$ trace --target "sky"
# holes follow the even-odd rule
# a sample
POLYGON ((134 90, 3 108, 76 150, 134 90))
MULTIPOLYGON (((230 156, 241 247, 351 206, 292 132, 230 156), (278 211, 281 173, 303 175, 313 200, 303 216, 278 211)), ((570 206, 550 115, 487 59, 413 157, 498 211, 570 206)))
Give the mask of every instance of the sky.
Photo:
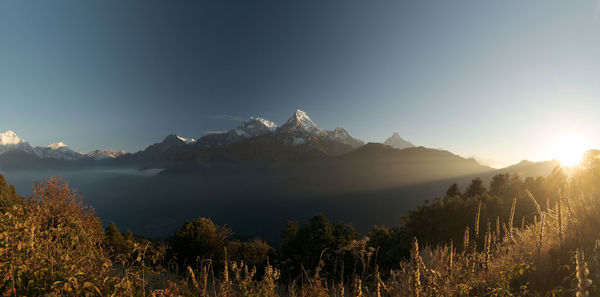
POLYGON ((45 145, 62 140, 75 150, 87 152, 98 148, 138 151, 172 133, 191 138, 232 128, 250 116, 260 116, 282 125, 297 108, 306 111, 319 126, 328 130, 342 125, 356 138, 379 143, 395 132, 417 145, 448 150, 466 156, 474 155, 507 164, 525 160, 549 159, 556 143, 575 134, 588 147, 600 147, 600 4, 599 0, 565 1, 545 0, 461 1, 390 1, 318 0, 296 1, 157 1, 153 0, 53 1, 6 1, 0 2, 0 131, 11 130, 34 145, 45 145))

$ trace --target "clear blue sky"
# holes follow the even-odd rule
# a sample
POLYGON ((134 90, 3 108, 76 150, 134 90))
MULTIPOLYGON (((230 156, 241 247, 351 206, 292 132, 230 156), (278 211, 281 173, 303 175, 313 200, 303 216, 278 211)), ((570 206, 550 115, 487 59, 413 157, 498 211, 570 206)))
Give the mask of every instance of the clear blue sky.
POLYGON ((235 126, 237 117, 261 116, 281 124, 298 108, 303 109, 323 128, 345 127, 353 135, 366 141, 381 141, 396 131, 417 145, 446 149, 464 155, 477 155, 509 163, 524 159, 543 160, 547 147, 566 134, 577 132, 591 145, 600 148, 600 1, 476 1, 390 1, 279 1, 154 1, 150 0, 54 1, 6 1, 0 3, 0 131, 11 129, 36 146, 61 140, 80 152, 97 148, 139 150, 173 132, 186 137, 197 137, 208 131, 225 130, 235 126))

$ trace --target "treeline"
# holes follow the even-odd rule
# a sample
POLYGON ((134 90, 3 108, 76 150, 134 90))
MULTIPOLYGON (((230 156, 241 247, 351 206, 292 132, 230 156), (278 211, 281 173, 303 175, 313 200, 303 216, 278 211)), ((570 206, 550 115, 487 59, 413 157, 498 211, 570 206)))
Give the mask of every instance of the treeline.
POLYGON ((426 201, 413 210, 403 219, 404 229, 408 234, 408 238, 418 237, 421 242, 432 245, 443 244, 450 241, 458 243, 463 242, 464 232, 474 232, 485 229, 488 225, 497 232, 505 232, 514 202, 513 223, 522 228, 533 222, 537 210, 530 197, 535 197, 535 201, 543 210, 555 207, 567 184, 567 177, 560 168, 556 168, 548 177, 527 177, 523 179, 517 174, 499 174, 493 177, 487 189, 480 178, 475 178, 462 193, 456 184, 452 184, 448 189, 445 196, 437 198, 432 201, 426 201), (475 226, 475 219, 478 215, 479 225, 475 226))
POLYGON ((600 264, 586 266, 585 253, 600 258, 600 232, 592 227, 600 223, 600 151, 588 151, 575 176, 567 177, 558 167, 550 176, 524 179, 517 175, 499 174, 486 187, 480 179, 474 179, 464 191, 455 184, 451 185, 444 196, 422 204, 403 218, 404 225, 393 228, 377 225, 364 237, 350 224, 330 221, 320 213, 305 223, 286 222, 280 245, 273 247, 260 239, 241 240, 235 237, 233 231, 206 218, 199 218, 185 223, 166 242, 150 241, 128 231, 123 233, 112 223, 105 228, 92 209, 82 203, 75 191, 58 177, 34 184, 32 197, 22 197, 0 176, 0 293, 5 296, 355 296, 569 296, 598 291, 594 281, 600 281, 600 264))

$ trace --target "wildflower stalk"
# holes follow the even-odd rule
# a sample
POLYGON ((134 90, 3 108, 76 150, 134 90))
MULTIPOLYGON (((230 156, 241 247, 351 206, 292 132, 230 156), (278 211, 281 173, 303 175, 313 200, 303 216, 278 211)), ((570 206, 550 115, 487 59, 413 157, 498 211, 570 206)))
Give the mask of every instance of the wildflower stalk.
POLYGON ((528 196, 530 199, 530 200, 535 207, 538 214, 539 215, 541 216, 542 212, 540 207, 536 200, 532 194, 529 190, 525 190, 528 195, 528 196))
POLYGON ((361 278, 357 275, 355 279, 355 288, 354 297, 362 297, 363 294, 362 289, 362 282, 361 278))
POLYGON ((544 213, 543 212, 540 218, 540 228, 539 235, 537 243, 537 258, 539 259, 541 255, 541 249, 543 241, 543 237, 544 229, 546 214, 544 213))
POLYGON ((558 230, 558 235, 561 248, 562 250, 563 237, 562 228, 563 230, 562 223, 562 195, 559 195, 559 199, 557 205, 557 210, 558 230))
POLYGON ((496 219, 495 238, 498 239, 500 238, 501 232, 501 228, 499 216, 497 216, 496 219))
POLYGON ((412 271, 410 289, 412 297, 420 297, 421 293, 420 270, 420 258, 418 241, 416 236, 413 241, 413 244, 411 252, 412 264, 412 271))
POLYGON ((481 201, 479 201, 478 207, 475 219, 474 226, 475 237, 476 239, 479 238, 479 223, 480 219, 481 205, 481 201))
POLYGON ((488 222, 488 231, 487 229, 485 240, 486 238, 485 247, 485 259, 484 266, 486 275, 487 275, 489 267, 489 263, 491 259, 491 238, 492 236, 491 231, 491 227, 489 221, 488 222))
POLYGON ((451 277, 452 273, 454 257, 454 250, 453 241, 450 242, 449 253, 448 266, 446 270, 446 271, 449 277, 450 275, 451 277))
POLYGON ((516 206, 516 196, 513 200, 509 217, 509 227, 508 225, 509 233, 509 237, 514 243, 513 231, 513 227, 514 217, 516 206))
POLYGON ((589 296, 588 288, 592 286, 592 280, 588 279, 589 272, 587 264, 585 261, 584 253, 583 249, 579 248, 576 252, 576 266, 577 288, 576 297, 585 297, 589 296))
POLYGON ((468 225, 465 229, 463 240, 463 247, 466 252, 469 246, 469 241, 470 237, 469 232, 469 228, 468 225))

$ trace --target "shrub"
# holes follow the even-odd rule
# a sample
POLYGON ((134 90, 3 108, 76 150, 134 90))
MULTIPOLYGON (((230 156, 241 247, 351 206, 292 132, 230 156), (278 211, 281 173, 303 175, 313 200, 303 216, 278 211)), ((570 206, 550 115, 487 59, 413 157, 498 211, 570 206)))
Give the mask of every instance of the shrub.
POLYGON ((5 178, 0 173, 0 212, 4 212, 9 209, 14 205, 22 202, 23 198, 17 194, 16 190, 14 185, 8 185, 5 178))
POLYGON ((171 247, 169 251, 169 257, 175 260, 179 267, 183 268, 187 266, 191 266, 195 267, 198 262, 204 259, 209 259, 222 264, 224 257, 224 249, 227 244, 227 240, 232 234, 231 229, 214 224, 214 222, 207 218, 199 218, 187 222, 180 228, 176 232, 171 242, 171 247))
POLYGON ((274 250, 269 244, 262 240, 257 238, 255 238, 248 241, 240 241, 236 240, 228 243, 228 250, 230 254, 232 259, 239 261, 244 261, 244 263, 251 267, 256 266, 262 267, 266 265, 267 256, 274 250))
POLYGON ((4 295, 33 296, 45 295, 50 296, 80 296, 112 294, 118 296, 131 295, 140 288, 127 277, 116 277, 111 273, 112 263, 105 255, 103 248, 104 236, 101 223, 92 210, 81 203, 76 192, 71 190, 60 178, 49 178, 45 182, 35 183, 32 196, 22 203, 12 205, 0 218, 0 291, 4 295))
MULTIPOLYGON (((287 273, 291 275, 301 273, 301 267, 309 270, 320 265, 319 261, 326 257, 330 259, 326 264, 326 269, 333 272, 336 262, 344 261, 344 249, 360 239, 357 230, 350 224, 345 224, 336 222, 330 223, 323 214, 318 214, 311 219, 307 224, 299 225, 295 222, 287 222, 286 227, 282 234, 283 241, 280 248, 281 257, 282 261, 288 262, 288 269, 287 273), (333 259, 340 256, 341 254, 342 259, 333 259)), ((352 264, 345 267, 351 268, 352 264)))

